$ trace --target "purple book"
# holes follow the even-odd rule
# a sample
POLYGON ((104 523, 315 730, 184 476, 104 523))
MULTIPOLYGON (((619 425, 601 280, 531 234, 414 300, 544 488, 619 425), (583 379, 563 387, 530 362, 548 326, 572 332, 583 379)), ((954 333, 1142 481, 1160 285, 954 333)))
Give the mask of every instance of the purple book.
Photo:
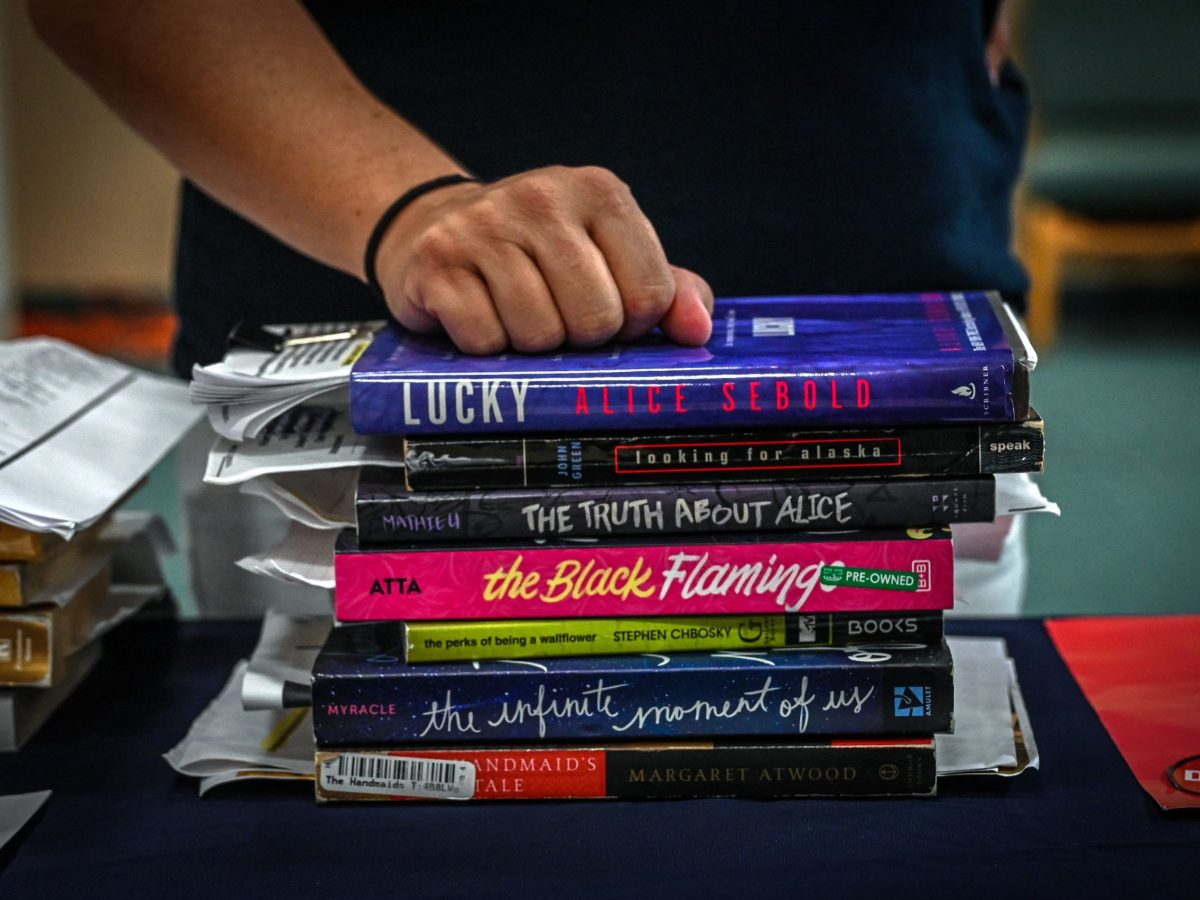
POLYGON ((727 298, 716 301, 713 336, 704 348, 683 348, 656 334, 631 344, 539 355, 512 353, 491 357, 471 357, 458 352, 446 339, 412 335, 393 325, 379 334, 353 367, 349 388, 353 426, 360 434, 583 433, 741 428, 1020 421, 1030 415, 1028 377, 1037 359, 1009 309, 994 292, 727 298))

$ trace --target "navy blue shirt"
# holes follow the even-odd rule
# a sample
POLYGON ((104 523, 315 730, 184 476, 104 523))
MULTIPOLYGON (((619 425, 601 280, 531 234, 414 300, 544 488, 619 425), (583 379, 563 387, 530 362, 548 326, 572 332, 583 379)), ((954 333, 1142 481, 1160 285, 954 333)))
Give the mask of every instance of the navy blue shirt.
MULTIPOLYGON (((992 4, 947 0, 913 3, 806 0, 792 3, 560 2, 355 3, 313 0, 307 6, 351 68, 370 89, 479 175, 491 179, 549 164, 608 166, 627 183, 658 231, 671 262, 703 274, 718 295, 993 288, 1020 293, 1026 276, 1010 252, 1011 202, 1026 128, 1027 106, 1023 86, 1010 65, 994 87, 985 66, 985 47, 992 4)), ((261 323, 379 317, 386 311, 358 280, 301 256, 188 185, 184 185, 175 289, 181 325, 174 361, 178 372, 222 356, 227 331, 240 318, 261 323)))

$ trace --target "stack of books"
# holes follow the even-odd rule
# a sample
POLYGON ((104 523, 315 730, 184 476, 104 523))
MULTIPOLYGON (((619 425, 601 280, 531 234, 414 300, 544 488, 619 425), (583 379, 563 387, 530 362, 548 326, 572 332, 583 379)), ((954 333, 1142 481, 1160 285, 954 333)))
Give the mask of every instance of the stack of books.
POLYGON ((464 358, 441 341, 384 330, 355 364, 350 381, 351 414, 358 433, 403 436, 403 468, 364 469, 357 494, 357 527, 340 535, 334 560, 337 623, 313 667, 313 703, 319 800, 760 797, 932 794, 936 783, 933 734, 953 728, 952 660, 943 638, 943 613, 954 603, 951 523, 991 521, 995 510, 994 474, 1041 470, 1044 431, 1027 398, 1033 354, 1010 311, 994 293, 757 298, 718 300, 713 338, 705 348, 680 348, 662 340, 551 357, 464 358))
POLYGON ((106 515, 102 520, 76 533, 70 541, 51 533, 36 532, 0 522, 0 752, 19 750, 62 702, 76 689, 101 656, 100 637, 166 591, 150 533, 162 523, 150 514, 125 512, 106 515))
POLYGON ((118 509, 168 450, 199 418, 182 385, 47 336, 0 341, 0 751, 17 750, 84 678, 100 654, 98 636, 166 591, 158 558, 171 544, 161 520, 148 514, 118 509))

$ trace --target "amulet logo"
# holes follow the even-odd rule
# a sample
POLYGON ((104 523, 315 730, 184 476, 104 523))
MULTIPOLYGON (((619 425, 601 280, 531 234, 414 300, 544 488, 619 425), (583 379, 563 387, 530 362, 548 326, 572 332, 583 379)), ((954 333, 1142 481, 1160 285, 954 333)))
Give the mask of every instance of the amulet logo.
POLYGON ((894 687, 894 715, 898 717, 923 717, 928 714, 926 709, 928 692, 926 688, 921 686, 894 687))

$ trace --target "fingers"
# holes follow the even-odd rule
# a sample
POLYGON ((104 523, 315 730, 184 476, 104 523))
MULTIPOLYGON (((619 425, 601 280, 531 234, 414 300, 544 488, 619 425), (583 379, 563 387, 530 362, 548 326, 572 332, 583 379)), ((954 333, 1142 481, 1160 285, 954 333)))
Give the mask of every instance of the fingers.
POLYGON ((441 329, 465 352, 477 355, 498 353, 510 346, 522 352, 538 352, 552 349, 563 344, 565 329, 550 291, 533 261, 514 247, 504 252, 491 252, 485 261, 482 272, 474 273, 464 267, 447 266, 437 273, 425 273, 399 303, 391 303, 397 320, 409 330, 427 334, 441 329))
POLYGON ((448 268, 435 275, 427 275, 413 291, 394 302, 389 298, 389 304, 395 317, 405 328, 420 333, 445 332, 462 351, 475 355, 484 355, 502 352, 509 345, 509 337, 493 304, 488 286, 478 275, 463 268, 448 268))
POLYGON ((586 185, 595 197, 592 216, 587 223, 592 238, 607 264, 620 299, 624 321, 617 335, 624 340, 640 336, 657 325, 671 306, 675 289, 674 277, 657 235, 650 222, 637 205, 627 187, 606 170, 585 170, 586 185))
POLYGON ((712 291, 698 275, 669 266, 654 230, 623 183, 605 169, 552 167, 527 173, 487 186, 473 186, 429 195, 401 214, 379 249, 380 280, 392 312, 404 326, 424 333, 440 325, 466 353, 492 353, 509 346, 527 353, 561 346, 590 347, 615 337, 632 339, 660 325, 667 336, 684 344, 703 344, 711 330, 712 291))
POLYGON ((535 244, 533 252, 563 326, 566 343, 573 347, 589 347, 598 345, 614 337, 621 329, 626 317, 621 296, 604 255, 582 227, 561 225, 535 244))
POLYGON ((499 320, 513 349, 523 352, 538 352, 550 350, 562 345, 568 332, 550 289, 539 268, 529 256, 513 245, 506 245, 488 254, 482 265, 482 274, 499 320))

